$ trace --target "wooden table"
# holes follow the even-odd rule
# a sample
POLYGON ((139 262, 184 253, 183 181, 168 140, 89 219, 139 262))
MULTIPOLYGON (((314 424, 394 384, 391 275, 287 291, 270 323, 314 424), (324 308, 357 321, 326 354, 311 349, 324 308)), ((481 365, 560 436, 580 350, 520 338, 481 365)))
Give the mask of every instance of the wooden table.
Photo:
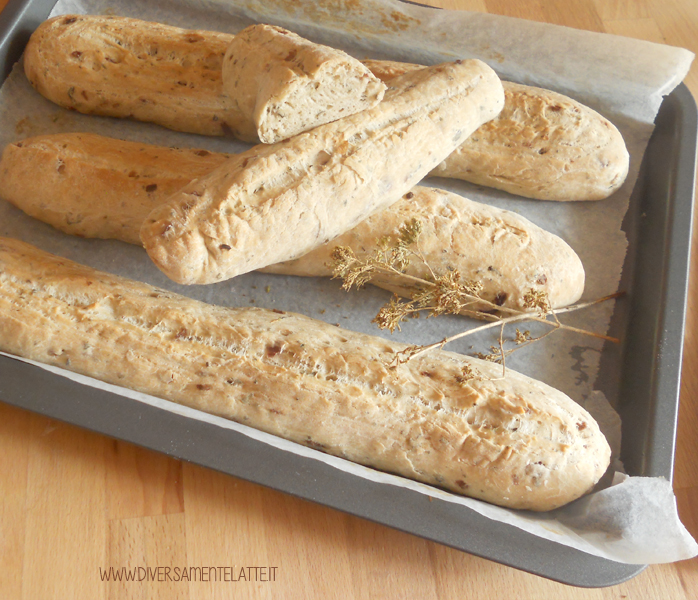
MULTIPOLYGON (((174 460, 0 403, 0 599, 91 598, 195 599, 224 598, 411 598, 566 599, 616 598, 678 600, 698 597, 698 559, 669 565, 652 566, 631 581, 612 588, 588 590, 570 588, 204 469, 174 460), (207 583, 103 583, 99 568, 121 565, 168 566, 240 566, 269 567, 247 572, 258 581, 207 583)), ((444 8, 482 11, 634 37, 681 46, 698 52, 698 2, 690 0, 422 0, 444 8)), ((695 312, 698 302, 698 261, 693 258, 674 486, 683 523, 698 538, 698 342, 695 312)), ((698 92, 698 66, 694 66, 686 81, 695 96, 698 92)))

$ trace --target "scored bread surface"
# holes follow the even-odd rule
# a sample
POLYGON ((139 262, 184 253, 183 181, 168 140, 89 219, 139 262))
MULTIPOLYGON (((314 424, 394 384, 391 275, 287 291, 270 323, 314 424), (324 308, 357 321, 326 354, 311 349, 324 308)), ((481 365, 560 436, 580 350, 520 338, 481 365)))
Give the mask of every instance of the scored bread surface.
POLYGON ((149 215, 141 230, 141 240, 153 262, 172 280, 186 284, 212 283, 302 255, 350 229, 371 214, 391 205, 407 192, 481 124, 493 118, 502 108, 503 96, 501 84, 494 71, 480 61, 458 61, 408 73, 393 80, 382 102, 377 106, 275 144, 257 146, 230 159, 209 174, 188 185, 149 215))
MULTIPOLYGON (((437 275, 457 269, 465 280, 474 280, 483 283, 483 298, 509 308, 524 309, 524 294, 531 288, 545 292, 553 308, 569 305, 579 299, 584 289, 584 270, 580 259, 562 239, 539 228, 519 215, 472 201, 450 192, 416 185, 395 204, 372 215, 344 234, 297 259, 264 268, 266 272, 304 276, 331 276, 332 250, 338 246, 349 246, 359 258, 365 258, 377 249, 379 241, 386 236, 396 235, 401 225, 418 219, 423 229, 416 248, 437 275)), ((198 150, 182 150, 124 141, 92 134, 69 134, 38 136, 7 145, 0 160, 0 197, 33 216, 67 233, 87 237, 112 238, 140 245, 139 229, 151 210, 194 179, 204 176, 227 160, 230 155, 198 150)), ((371 282, 404 296, 414 291, 404 286, 404 278, 386 276, 371 282)), ((407 271, 411 275, 428 278, 427 267, 415 257, 407 271)))
POLYGON ((386 366, 404 345, 346 330, 296 314, 252 308, 234 309, 208 305, 148 285, 106 274, 46 253, 17 240, 0 239, 0 349, 163 398, 230 419, 349 460, 508 507, 541 511, 556 508, 588 492, 603 474, 609 462, 610 448, 590 415, 561 392, 512 371, 501 378, 501 366, 443 351, 429 353, 393 370, 386 366), (465 382, 463 368, 474 367, 483 378, 465 382))

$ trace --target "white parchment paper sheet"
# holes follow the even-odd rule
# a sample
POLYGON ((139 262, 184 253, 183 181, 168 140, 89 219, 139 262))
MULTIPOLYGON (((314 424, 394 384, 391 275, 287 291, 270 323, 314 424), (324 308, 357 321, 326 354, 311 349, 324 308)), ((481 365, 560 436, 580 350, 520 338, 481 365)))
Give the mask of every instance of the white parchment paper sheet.
MULTIPOLYGON (((360 58, 386 58, 426 64, 474 56, 488 62, 503 78, 553 89, 582 101, 615 122, 623 134, 632 158, 629 178, 621 190, 603 202, 564 203, 532 201, 457 181, 431 179, 428 183, 519 213, 565 239, 580 255, 587 273, 586 300, 600 297, 617 290, 627 245, 621 226, 661 98, 683 79, 694 56, 688 51, 639 41, 477 13, 437 11, 388 0, 297 0, 167 0, 157 3, 128 0, 59 1, 52 14, 81 13, 131 16, 185 27, 235 32, 254 21, 283 25, 311 39, 337 46, 360 58)), ((636 563, 667 562, 696 555, 698 547, 679 523, 669 482, 632 478, 583 500, 566 509, 545 515, 533 515, 504 509, 436 490, 427 486, 368 469, 190 409, 121 389, 124 395, 240 431, 274 445, 319 460, 369 479, 408 487, 470 507, 488 517, 510 523, 535 534, 616 561, 636 563), (665 545, 658 544, 654 528, 660 522, 665 545), (626 493, 632 498, 633 519, 629 521, 626 493)), ((299 312, 356 330, 383 336, 370 321, 388 296, 377 288, 349 294, 341 291, 338 282, 322 279, 307 279, 251 273, 213 286, 183 287, 170 282, 151 264, 143 250, 116 241, 86 240, 67 236, 37 222, 5 202, 0 202, 0 234, 22 239, 44 249, 103 270, 157 285, 208 302, 230 306, 250 304, 299 312)), ((0 92, 0 145, 35 134, 81 131, 159 144, 232 152, 247 148, 236 141, 177 133, 147 124, 81 115, 61 109, 39 96, 28 84, 19 64, 0 92)), ((593 395, 602 346, 598 339, 553 335, 506 360, 508 366, 557 387, 581 403, 608 405, 593 395)), ((414 320, 394 336, 405 342, 428 343, 469 327, 468 321, 456 316, 414 320)), ((599 332, 607 331, 614 306, 609 303, 565 317, 571 325, 599 332)), ((448 349, 464 352, 489 348, 492 339, 472 337, 448 349)), ((87 378, 61 373, 84 382, 87 378)))

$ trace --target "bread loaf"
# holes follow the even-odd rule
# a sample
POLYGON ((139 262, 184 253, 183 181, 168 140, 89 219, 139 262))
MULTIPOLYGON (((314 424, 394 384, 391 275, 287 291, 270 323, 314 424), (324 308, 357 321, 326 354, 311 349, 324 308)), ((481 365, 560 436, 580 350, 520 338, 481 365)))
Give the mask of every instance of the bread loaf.
MULTIPOLYGON (((524 296, 532 289, 545 293, 553 308, 570 305, 579 300, 584 290, 585 272, 580 258, 562 239, 540 228, 518 214, 475 202, 453 193, 438 189, 416 186, 393 206, 373 215, 353 229, 297 259, 265 267, 264 272, 304 276, 332 276, 332 251, 338 246, 349 246, 360 260, 374 253, 381 239, 397 232, 402 225, 415 219, 419 220, 422 230, 416 247, 427 263, 414 258, 405 270, 406 274, 430 281, 433 272, 440 275, 457 270, 464 281, 475 281, 482 285, 481 298, 503 307, 528 311, 524 296)), ((408 279, 386 274, 376 274, 370 283, 405 297, 410 297, 417 289, 408 279)), ((472 310, 483 306, 469 305, 472 310)))
POLYGON ((412 72, 394 79, 382 102, 374 108, 319 127, 283 142, 266 146, 257 146, 231 159, 201 179, 192 182, 149 215, 141 230, 141 240, 152 260, 169 278, 184 284, 212 283, 299 256, 351 229, 366 217, 395 203, 480 125, 494 117, 502 109, 503 95, 501 84, 492 70, 480 61, 458 61, 412 72))
POLYGON ((10 202, 28 214, 69 234, 91 238, 116 239, 141 246, 139 231, 146 217, 153 209, 194 179, 205 176, 228 159, 229 155, 197 149, 179 149, 129 142, 87 133, 69 133, 38 136, 10 144, 4 149, 0 163, 0 198, 10 202))
POLYGON ((231 134, 245 141, 277 141, 337 118, 371 107, 381 100, 385 85, 357 60, 340 51, 314 44, 280 28, 262 25, 250 26, 234 39, 228 34, 185 29, 123 17, 79 15, 63 15, 44 22, 32 35, 25 52, 24 67, 28 79, 40 93, 57 104, 83 113, 132 118, 159 124, 174 130, 212 135, 231 134), (223 58, 227 49, 228 57, 223 70, 223 58), (222 75, 227 77, 227 86, 222 85, 222 75), (302 115, 292 114, 301 109, 302 115))
POLYGON ((222 68, 223 90, 231 100, 235 101, 247 120, 254 123, 259 140, 264 143, 274 143, 318 126, 375 106, 384 97, 385 85, 357 60, 338 50, 310 42, 287 30, 269 25, 252 25, 236 35, 227 49, 222 68))
MULTIPOLYGON (((184 30, 120 17, 98 17, 70 15, 47 21, 34 33, 25 53, 25 70, 29 79, 39 92, 59 105, 92 114, 133 118, 154 122, 172 129, 208 135, 232 134, 245 141, 257 138, 253 123, 223 88, 222 74, 223 57, 234 36, 217 32, 184 30)), ((455 154, 436 168, 433 175, 457 178, 531 198, 549 200, 597 200, 607 197, 621 186, 627 174, 629 159, 621 133, 608 121, 594 111, 565 96, 537 88, 504 82, 506 101, 500 117, 474 133, 455 154)), ((386 81, 422 66, 390 61, 365 60, 364 64, 378 77, 386 81)), ((247 91, 254 89, 249 83, 242 88, 247 91)))
MULTIPOLYGON (((622 136, 616 127, 598 113, 566 96, 551 91, 504 81, 505 106, 496 118, 481 127, 430 173, 435 176, 459 179, 536 199, 567 201, 604 199, 617 190, 625 181, 629 166, 629 156, 622 136)), ((396 62, 365 60, 365 64, 380 78, 386 81, 423 66, 396 62)))
MULTIPOLYGON (((546 293, 552 307, 566 306, 578 300, 584 288, 584 269, 577 255, 563 240, 542 230, 519 215, 474 202, 455 194, 415 185, 400 201, 370 217, 334 240, 295 260, 266 267, 266 272, 305 276, 331 276, 331 251, 338 246, 350 246, 360 259, 373 252, 382 238, 396 234, 400 226, 416 218, 423 225, 418 249, 436 274, 458 269, 465 280, 476 280, 483 284, 483 298, 506 307, 524 309, 523 295, 532 288, 546 293)), ((91 134, 57 134, 29 138, 7 146, 0 160, 0 197, 33 216, 67 233, 85 237, 112 238, 140 245, 139 229, 151 210, 194 179, 200 178, 227 160, 230 155, 198 150, 181 150, 124 141, 91 134)), ((408 295, 413 290, 403 286, 405 279, 387 276, 373 283, 402 295, 408 295)), ((426 267, 416 258, 408 270, 409 274, 427 278, 426 267)))
POLYGON ((38 92, 56 104, 82 113, 116 117, 127 117, 158 124, 175 130, 212 135, 231 134, 246 140, 255 140, 254 126, 244 116, 234 102, 223 93, 221 78, 222 59, 233 36, 222 33, 183 29, 162 24, 115 16, 63 15, 48 20, 41 24, 31 36, 24 53, 24 69, 28 79, 38 92))
POLYGON ((591 416, 563 393, 509 370, 503 379, 500 366, 442 351, 430 353, 392 370, 385 365, 403 345, 346 330, 299 315, 253 308, 233 309, 208 305, 143 284, 106 274, 45 253, 22 242, 0 238, 0 349, 209 412, 356 462, 504 506, 542 511, 556 508, 588 492, 606 470, 610 449, 591 416), (463 367, 474 367, 484 378, 463 381, 463 367))

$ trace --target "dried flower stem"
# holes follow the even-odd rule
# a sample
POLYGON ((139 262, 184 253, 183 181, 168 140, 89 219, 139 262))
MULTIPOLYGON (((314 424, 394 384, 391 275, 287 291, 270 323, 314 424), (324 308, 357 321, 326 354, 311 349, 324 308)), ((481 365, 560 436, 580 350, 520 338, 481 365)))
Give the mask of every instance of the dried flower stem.
MULTIPOLYGON (((520 312, 510 317, 503 318, 485 313, 487 319, 493 319, 489 323, 463 331, 428 345, 420 346, 419 350, 409 353, 409 360, 434 349, 440 348, 453 341, 499 326, 525 321, 536 321, 550 326, 554 329, 519 345, 519 348, 546 337, 558 329, 562 329, 606 340, 615 343, 621 343, 618 338, 592 332, 564 324, 558 321, 552 321, 534 314, 520 312)), ((593 301, 578 304, 550 311, 546 315, 554 315, 564 312, 570 312, 586 308, 622 296, 624 292, 618 292, 593 301)))
MULTIPOLYGON (((500 330, 498 345, 491 348, 491 354, 479 356, 504 364, 506 355, 521 347, 542 339, 556 330, 562 329, 618 343, 617 338, 584 330, 561 323, 557 315, 578 310, 620 297, 623 293, 616 293, 593 301, 553 310, 545 293, 534 289, 529 290, 524 296, 524 305, 529 311, 501 306, 481 297, 483 286, 478 282, 461 280, 459 271, 450 271, 442 275, 435 274, 418 248, 421 226, 418 220, 414 219, 400 227, 397 238, 387 237, 380 240, 376 251, 366 259, 359 259, 349 247, 336 247, 332 254, 334 277, 343 279, 343 289, 359 288, 377 277, 388 275, 398 278, 414 288, 410 300, 402 300, 396 295, 382 308, 374 319, 380 328, 395 331, 408 316, 423 311, 429 311, 429 317, 444 314, 462 314, 490 322, 445 338, 438 342, 422 346, 412 345, 397 353, 392 364, 395 366, 451 342, 499 326, 500 330), (535 338, 531 337, 529 332, 518 332, 515 341, 517 348, 504 349, 504 328, 506 324, 530 321, 542 323, 553 329, 535 338), (404 273, 412 258, 416 258, 425 266, 431 280, 404 273)), ((464 381, 472 374, 466 374, 464 381)))

